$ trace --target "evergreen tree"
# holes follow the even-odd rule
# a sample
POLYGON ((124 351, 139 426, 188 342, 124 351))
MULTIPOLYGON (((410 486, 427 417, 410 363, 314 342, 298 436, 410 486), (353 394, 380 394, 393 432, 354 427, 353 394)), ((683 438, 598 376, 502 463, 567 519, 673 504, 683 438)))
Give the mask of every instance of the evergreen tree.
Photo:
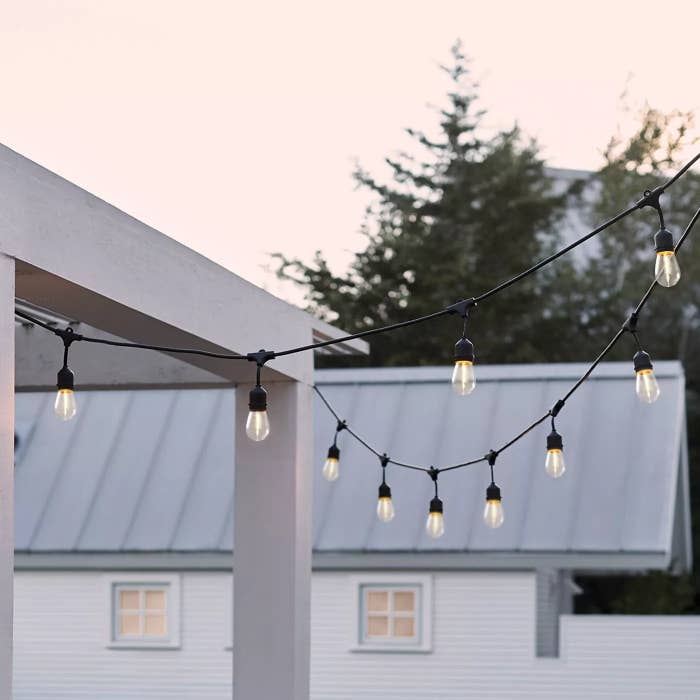
MULTIPOLYGON (((439 112, 439 137, 432 139, 421 131, 407 130, 425 157, 403 154, 387 160, 392 172, 391 183, 382 183, 361 168, 354 173, 357 183, 375 194, 378 201, 368 209, 362 229, 367 238, 367 249, 357 254, 348 274, 334 276, 320 251, 310 265, 280 256, 279 276, 296 281, 306 289, 309 310, 353 333, 433 312, 463 298, 476 296, 539 260, 559 244, 555 225, 565 210, 565 197, 554 195, 535 142, 525 140, 517 126, 488 138, 481 132, 484 113, 476 107, 475 87, 469 77, 467 61, 458 42, 452 49, 452 65, 442 67, 450 82, 447 108, 439 112)), ((573 271, 565 260, 486 302, 470 312, 470 326, 479 362, 517 362, 552 359, 552 335, 566 312, 567 287, 556 282, 573 271)), ((461 333, 461 321, 455 318, 372 337, 370 363, 383 365, 438 364, 450 362, 453 345, 461 333)))

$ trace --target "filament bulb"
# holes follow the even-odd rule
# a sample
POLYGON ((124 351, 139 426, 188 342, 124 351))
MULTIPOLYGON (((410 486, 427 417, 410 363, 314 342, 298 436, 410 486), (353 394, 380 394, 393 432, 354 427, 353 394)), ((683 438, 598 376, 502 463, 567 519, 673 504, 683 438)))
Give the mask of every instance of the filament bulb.
POLYGON ((431 502, 428 517, 426 523, 426 531, 429 536, 434 539, 441 537, 444 533, 444 529, 443 506, 442 501, 438 498, 434 498, 431 502))
POLYGON ((666 229, 662 227, 655 235, 654 240, 656 253, 655 272, 655 280, 664 287, 671 287, 677 284, 680 279, 681 274, 680 269, 674 249, 673 235, 666 229))
POLYGON ((553 429, 547 439, 547 453, 545 463, 545 471, 551 477, 556 479, 562 476, 566 470, 566 466, 563 451, 563 442, 560 434, 553 429))
POLYGON ((58 389, 54 405, 54 411, 58 417, 65 421, 72 419, 76 414, 77 409, 74 389, 58 389))
POLYGON ((269 435, 270 427, 267 411, 267 393, 263 387, 258 384, 251 391, 249 395, 249 412, 246 423, 246 434, 252 440, 258 442, 264 440, 269 435))
POLYGON ((473 344, 467 338, 463 337, 455 344, 454 354, 455 364, 452 375, 452 388, 455 393, 462 396, 470 394, 474 390, 476 382, 475 376, 474 365, 475 357, 473 344))
POLYGON ((486 496, 486 503, 483 516, 485 524, 494 529, 500 527, 504 521, 504 515, 501 498, 500 489, 493 481, 487 489, 486 496))
POLYGON ((329 448, 327 457, 322 470, 322 474, 325 479, 330 482, 337 480, 339 476, 339 465, 340 449, 335 445, 333 445, 329 448))
POLYGON ((656 401, 660 394, 660 389, 657 380, 653 371, 653 367, 649 354, 643 351, 639 351, 635 355, 633 359, 636 376, 636 393, 640 401, 644 403, 650 404, 656 401))
POLYGON ((257 442, 262 441, 269 435, 270 427, 267 411, 266 410, 258 411, 251 410, 248 415, 246 426, 246 435, 252 440, 257 442))
POLYGON ((377 506, 377 517, 383 522, 390 522, 394 517, 395 513, 391 495, 391 489, 384 481, 379 488, 379 494, 377 506))

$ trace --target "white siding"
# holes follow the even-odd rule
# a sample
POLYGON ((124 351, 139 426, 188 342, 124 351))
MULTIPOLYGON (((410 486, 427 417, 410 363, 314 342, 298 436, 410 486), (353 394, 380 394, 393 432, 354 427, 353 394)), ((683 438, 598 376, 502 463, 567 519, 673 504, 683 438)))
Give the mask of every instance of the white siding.
MULTIPOLYGON (((437 573, 433 575, 433 653, 373 653, 350 652, 355 631, 352 600, 357 573, 315 572, 312 597, 312 700, 464 700, 468 698, 647 699, 700 697, 700 618, 688 617, 563 616, 560 635, 561 655, 557 660, 535 657, 535 573, 495 572, 437 573)), ((138 697, 147 700, 227 700, 231 697, 230 610, 230 577, 223 573, 183 573, 182 578, 182 647, 178 650, 117 650, 105 648, 104 580, 99 572, 50 573, 18 572, 16 582, 15 660, 16 700, 125 700, 138 697)))

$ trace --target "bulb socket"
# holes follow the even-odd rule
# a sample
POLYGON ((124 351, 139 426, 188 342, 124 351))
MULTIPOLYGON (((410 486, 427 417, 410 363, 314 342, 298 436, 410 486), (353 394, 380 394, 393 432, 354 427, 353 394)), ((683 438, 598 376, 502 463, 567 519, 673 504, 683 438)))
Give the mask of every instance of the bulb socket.
POLYGON ((552 430, 552 431, 547 437, 547 450, 563 450, 563 442, 562 437, 556 430, 552 430))
POLYGON ((466 338, 462 338, 455 344, 454 357, 455 362, 464 361, 474 362, 475 358, 474 347, 472 342, 466 338))
POLYGON ((639 372, 645 370, 652 370, 653 367, 650 356, 647 352, 641 350, 636 352, 633 358, 634 368, 634 372, 639 372))
POLYGON ((250 411, 258 412, 267 411, 267 392, 261 385, 257 385, 250 391, 249 398, 249 407, 250 411))
POLYGON ((335 445, 331 445, 329 448, 327 456, 328 459, 332 459, 339 460, 340 456, 340 452, 339 448, 335 445))
POLYGON ((501 501, 501 493, 500 489, 496 484, 492 482, 488 487, 486 491, 486 501, 501 501))
POLYGON ((57 390, 74 390, 74 374, 69 368, 64 366, 59 371, 57 375, 57 390))
POLYGON ((655 249, 657 253, 662 252, 674 251, 674 242, 672 233, 663 227, 656 233, 654 237, 655 249))
POLYGON ((386 498, 391 499, 391 488, 385 483, 379 484, 378 495, 378 499, 386 498))
POLYGON ((431 500, 429 509, 429 513, 443 513, 443 505, 442 500, 436 497, 431 500))

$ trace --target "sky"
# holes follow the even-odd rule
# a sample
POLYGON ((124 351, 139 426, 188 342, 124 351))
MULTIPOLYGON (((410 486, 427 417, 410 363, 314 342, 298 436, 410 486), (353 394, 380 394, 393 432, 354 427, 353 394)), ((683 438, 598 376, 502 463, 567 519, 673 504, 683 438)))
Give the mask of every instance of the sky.
POLYGON ((482 2, 365 0, 349 2, 239 2, 163 0, 0 0, 0 141, 275 294, 299 303, 301 293, 276 280, 270 254, 277 251, 307 260, 321 248, 335 271, 342 272, 364 243, 358 231, 370 195, 355 189, 351 174, 356 161, 381 177, 387 174, 384 158, 410 146, 404 127, 430 129, 436 120, 428 104, 441 104, 447 85, 437 66, 448 59, 450 46, 460 37, 471 60, 488 129, 509 128, 516 120, 526 133, 537 138, 549 165, 590 169, 600 164, 602 148, 616 130, 630 130, 634 116, 622 109, 621 94, 626 91, 632 108, 647 102, 660 109, 699 110, 697 31, 700 6, 694 1, 566 3, 543 0, 482 2))

